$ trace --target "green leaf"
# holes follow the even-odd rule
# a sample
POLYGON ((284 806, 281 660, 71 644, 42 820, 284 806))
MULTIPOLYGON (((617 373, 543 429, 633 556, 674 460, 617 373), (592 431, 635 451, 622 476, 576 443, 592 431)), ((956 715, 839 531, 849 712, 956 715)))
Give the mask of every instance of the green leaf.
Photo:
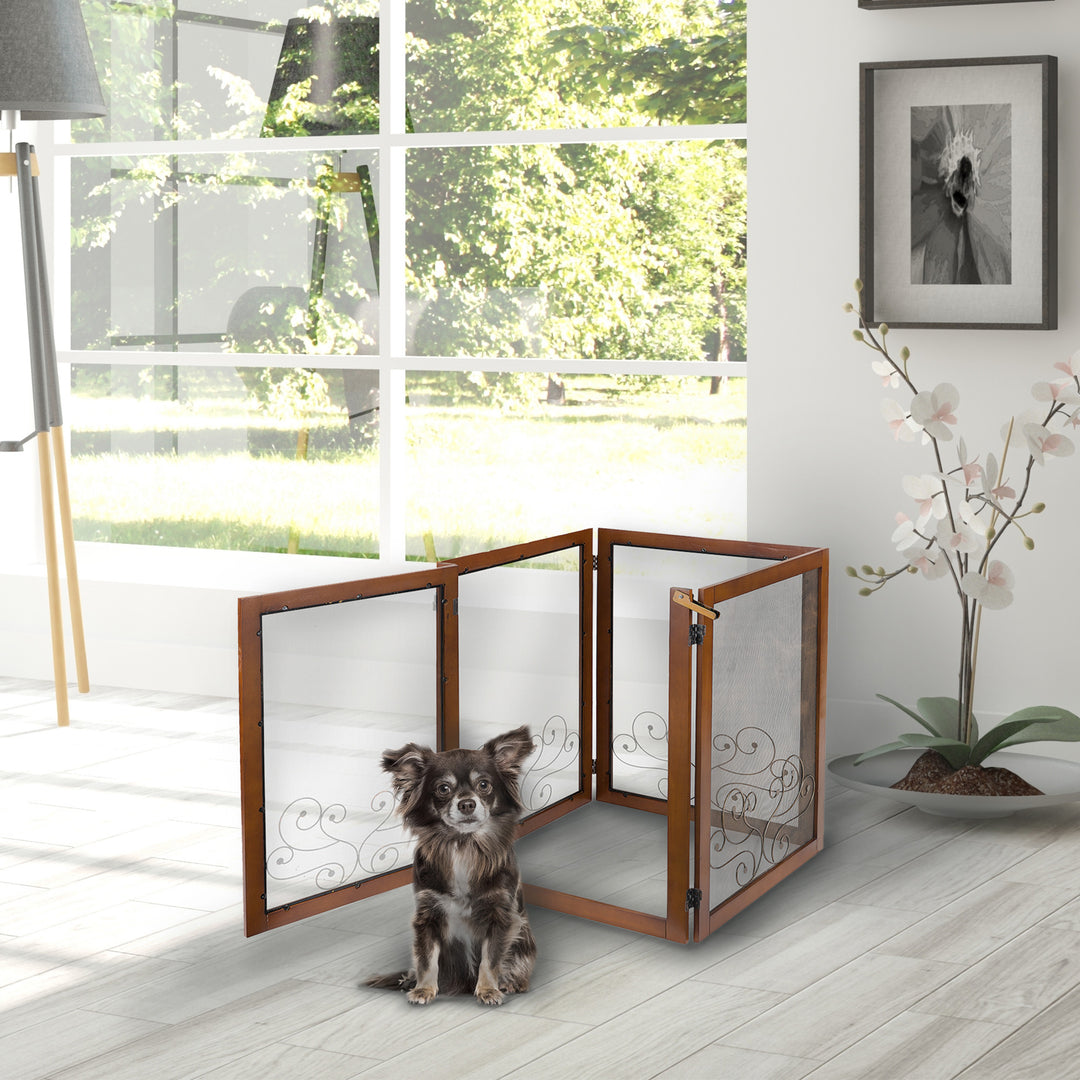
POLYGON ((1017 743, 1058 739, 1064 741, 1080 739, 1080 733, 1071 734, 1074 725, 1066 720, 1070 716, 1076 724, 1080 724, 1080 719, 1064 710, 1053 707, 1031 707, 1012 714, 985 734, 971 750, 971 764, 979 764, 989 755, 1006 744, 1013 745, 1017 743), (1053 729, 1047 730, 1047 726, 1052 724, 1058 730, 1066 732, 1065 736, 1052 734, 1053 729))
POLYGON ((916 708, 936 733, 944 737, 958 738, 960 729, 959 721, 960 707, 958 700, 951 697, 926 697, 918 699, 916 708))
POLYGON ((956 718, 958 707, 957 699, 943 698, 920 698, 917 703, 919 710, 929 711, 929 716, 921 714, 885 695, 878 693, 877 697, 895 706, 905 713, 933 735, 945 738, 954 738, 956 731, 956 718), (951 703, 953 709, 951 723, 944 726, 941 722, 941 714, 946 706, 939 703, 951 703), (927 705, 931 706, 929 710, 925 709, 927 705))
POLYGON ((1006 746, 1038 741, 1080 741, 1080 716, 1059 707, 1036 706, 1020 710, 1005 718, 1004 723, 1036 717, 1049 719, 1040 723, 1038 727, 1021 730, 998 743, 998 750, 1006 746))
POLYGON ((903 742, 898 741, 892 743, 884 744, 860 754, 852 763, 856 766, 869 759, 897 749, 911 749, 909 745, 903 742))
POLYGON ((966 743, 952 738, 939 736, 929 736, 918 733, 906 733, 899 736, 900 740, 909 747, 918 747, 935 750, 943 756, 953 769, 958 769, 969 763, 971 748, 966 743))
POLYGON ((886 744, 865 752, 855 759, 853 764, 857 765, 870 758, 898 749, 933 749, 941 753, 953 768, 959 768, 967 763, 970 748, 965 744, 953 739, 919 733, 905 733, 898 736, 898 741, 886 744))

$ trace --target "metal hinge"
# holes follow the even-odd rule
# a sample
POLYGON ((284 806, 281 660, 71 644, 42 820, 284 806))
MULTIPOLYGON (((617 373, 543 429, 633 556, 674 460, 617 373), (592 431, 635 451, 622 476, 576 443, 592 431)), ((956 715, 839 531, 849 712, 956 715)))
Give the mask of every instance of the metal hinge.
POLYGON ((686 896, 686 910, 696 909, 700 907, 703 896, 702 890, 697 888, 688 888, 686 896))
POLYGON ((705 625, 702 623, 692 623, 689 628, 689 646, 700 645, 704 642, 705 636, 705 625))
POLYGON ((599 554, 593 554, 592 559, 592 568, 594 572, 597 572, 599 568, 599 554))
POLYGON ((596 776, 597 770, 597 759, 593 758, 591 762, 591 774, 596 776))

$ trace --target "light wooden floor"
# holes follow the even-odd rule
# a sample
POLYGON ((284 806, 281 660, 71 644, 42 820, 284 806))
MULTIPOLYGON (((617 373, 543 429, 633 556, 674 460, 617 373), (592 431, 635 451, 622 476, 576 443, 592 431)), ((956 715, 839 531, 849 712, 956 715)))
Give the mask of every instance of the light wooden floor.
POLYGON ((0 1075, 6 1079, 105 1080, 346 1080, 350 1078, 614 1078, 730 1078, 734 1080, 948 1080, 1066 1080, 1080 1075, 1080 806, 976 825, 935 820, 853 791, 828 791, 826 851, 701 946, 679 946, 539 910, 533 912, 540 956, 533 990, 492 1011, 465 999, 441 999, 421 1011, 397 994, 357 987, 359 977, 406 963, 411 902, 406 889, 247 940, 241 932, 239 807, 235 702, 102 689, 73 700, 73 728, 55 729, 49 686, 0 678, 0 1075))

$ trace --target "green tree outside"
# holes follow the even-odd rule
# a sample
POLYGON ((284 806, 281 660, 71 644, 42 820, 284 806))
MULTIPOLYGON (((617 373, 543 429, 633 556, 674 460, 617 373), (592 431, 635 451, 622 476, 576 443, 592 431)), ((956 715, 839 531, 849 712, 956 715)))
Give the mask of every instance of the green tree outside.
MULTIPOLYGON (((408 149, 406 286, 410 300, 409 350, 433 356, 537 358, 537 369, 557 373, 560 359, 740 360, 746 357, 746 151, 742 142, 677 138, 408 149)), ((186 241, 182 231, 167 239, 178 206, 225 200, 240 213, 275 212, 286 227, 333 238, 338 261, 311 275, 319 289, 277 288, 189 347, 267 353, 267 368, 239 368, 249 396, 271 425, 292 425, 304 455, 341 454, 341 437, 306 436, 346 420, 361 392, 372 402, 353 452, 364 452, 378 403, 365 372, 319 372, 316 356, 377 351, 378 252, 370 243, 373 205, 359 189, 335 190, 342 164, 338 154, 303 152, 303 134, 320 132, 327 109, 316 106, 310 77, 290 86, 285 110, 275 112, 238 73, 212 68, 228 106, 213 116, 169 70, 172 37, 184 15, 175 4, 89 1, 84 8, 111 110, 107 120, 75 124, 77 141, 168 141, 206 131, 220 137, 294 136, 298 152, 280 176, 281 155, 251 151, 207 156, 156 154, 126 160, 85 158, 73 161, 73 343, 80 348, 153 347, 143 380, 175 389, 176 376, 163 380, 162 349, 183 349, 181 313, 204 296, 234 288, 237 252, 224 250, 193 293, 176 279, 155 298, 154 335, 139 337, 114 313, 109 282, 110 249, 125 229, 155 230, 157 248, 186 241)), ((742 123, 745 118, 745 0, 477 0, 466 8, 449 0, 410 0, 407 18, 407 130, 423 132, 646 128, 660 124, 742 123)), ((425 376, 425 390, 448 400, 529 412, 543 395, 532 376, 450 371, 425 376)), ((343 134, 370 132, 378 117, 377 68, 369 67, 335 94, 343 134)), ((307 17, 365 22, 370 54, 376 4, 342 0, 304 8, 307 17)), ((646 392, 656 380, 619 379, 623 394, 646 392)), ((86 368, 77 374, 86 393, 104 376, 86 368)), ((252 246, 275 242, 268 230, 252 246)))

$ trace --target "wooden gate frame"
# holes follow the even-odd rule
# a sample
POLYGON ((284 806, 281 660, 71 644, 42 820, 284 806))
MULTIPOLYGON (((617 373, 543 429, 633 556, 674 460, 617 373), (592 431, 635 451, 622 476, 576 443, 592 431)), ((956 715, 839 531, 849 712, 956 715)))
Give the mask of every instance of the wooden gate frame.
POLYGON ((580 550, 580 743, 578 792, 531 816, 521 827, 522 836, 595 800, 667 815, 667 891, 665 915, 647 913, 526 883, 526 900, 540 906, 681 943, 690 941, 690 910, 695 910, 693 939, 698 942, 820 851, 823 845, 824 701, 827 642, 828 549, 762 544, 600 528, 594 558, 591 529, 478 554, 417 572, 240 598, 238 605, 240 688, 240 732, 245 934, 251 936, 412 882, 409 866, 269 910, 266 906, 266 870, 261 621, 266 614, 428 589, 437 591, 437 677, 434 691, 437 750, 459 746, 457 584, 461 576, 574 547, 580 550), (803 603, 803 635, 814 634, 815 655, 808 667, 804 648, 803 715, 814 731, 815 809, 811 834, 794 852, 711 911, 708 893, 709 815, 697 814, 694 807, 708 805, 708 770, 700 769, 692 792, 690 762, 709 760, 711 723, 704 723, 703 704, 711 698, 712 644, 710 610, 723 601, 786 578, 815 574, 814 604, 803 603), (664 799, 622 791, 612 786, 612 731, 614 551, 621 546, 766 560, 774 564, 698 590, 696 603, 689 587, 671 587, 669 595, 668 674, 668 797, 664 799), (596 570, 595 705, 593 709, 593 589, 585 584, 596 570), (594 715, 596 758, 590 759, 594 715))
MULTIPOLYGON (((713 610, 728 600, 784 580, 803 578, 800 760, 813 760, 814 814, 806 834, 798 837, 796 849, 733 895, 713 907, 710 902, 710 836, 714 813, 695 815, 695 886, 699 907, 695 918, 694 939, 698 943, 824 849, 825 726, 823 721, 827 654, 828 551, 812 550, 730 581, 699 589, 698 602, 704 609, 713 610), (814 641, 812 653, 806 648, 806 642, 814 641)), ((711 710, 714 636, 712 619, 705 617, 697 661, 697 703, 695 723, 695 757, 698 762, 711 761, 713 727, 711 710)), ((711 805, 711 769, 697 768, 695 780, 694 805, 699 807, 711 805)))
POLYGON ((412 882, 412 865, 357 883, 344 885, 271 910, 266 907, 266 867, 265 790, 263 722, 262 616, 270 614, 430 589, 435 591, 437 632, 437 675, 434 693, 436 742, 439 749, 458 746, 457 634, 457 573, 452 569, 437 568, 419 572, 243 597, 238 600, 240 756, 245 936, 251 936, 412 882))

